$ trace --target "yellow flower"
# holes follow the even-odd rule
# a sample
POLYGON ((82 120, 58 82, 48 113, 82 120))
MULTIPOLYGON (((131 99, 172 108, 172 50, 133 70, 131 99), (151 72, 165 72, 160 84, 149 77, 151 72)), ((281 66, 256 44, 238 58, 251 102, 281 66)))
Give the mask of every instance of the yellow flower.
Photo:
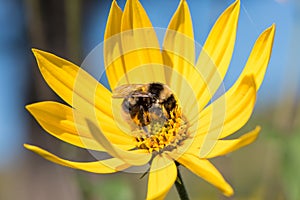
POLYGON ((132 166, 149 166, 149 173, 147 199, 163 199, 177 178, 177 165, 179 164, 187 168, 222 191, 225 196, 233 195, 233 190, 209 159, 229 153, 254 141, 260 130, 260 126, 236 139, 224 139, 238 130, 248 121, 254 108, 256 93, 262 83, 271 53, 275 29, 274 25, 265 30, 257 39, 243 71, 234 85, 223 95, 213 102, 208 103, 221 84, 228 68, 234 48, 240 4, 238 0, 225 10, 212 28, 197 60, 195 56, 195 47, 191 17, 186 1, 181 1, 166 31, 162 47, 160 47, 155 31, 146 13, 138 0, 128 0, 123 11, 118 7, 117 2, 113 1, 107 23, 104 41, 104 61, 108 80, 112 92, 81 68, 52 54, 39 50, 33 50, 42 75, 48 84, 68 105, 50 101, 34 103, 26 107, 47 132, 63 141, 79 147, 109 153, 113 158, 91 162, 75 162, 60 158, 36 146, 25 144, 26 148, 57 164, 94 173, 112 173, 127 169, 132 166))

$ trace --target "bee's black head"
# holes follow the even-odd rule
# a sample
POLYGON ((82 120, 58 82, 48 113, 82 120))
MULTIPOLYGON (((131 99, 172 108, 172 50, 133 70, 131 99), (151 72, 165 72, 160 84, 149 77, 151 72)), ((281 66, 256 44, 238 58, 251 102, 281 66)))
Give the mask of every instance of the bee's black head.
POLYGON ((150 93, 152 94, 154 98, 159 98, 161 91, 163 91, 164 88, 162 84, 160 83, 151 83, 149 86, 149 93, 150 93))

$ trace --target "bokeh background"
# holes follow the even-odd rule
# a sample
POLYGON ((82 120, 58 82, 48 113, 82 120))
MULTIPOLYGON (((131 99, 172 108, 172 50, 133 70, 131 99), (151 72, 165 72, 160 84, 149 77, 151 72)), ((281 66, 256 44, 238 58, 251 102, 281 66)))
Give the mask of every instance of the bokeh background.
MULTIPOLYGON (((7 200, 70 200, 92 200, 96 199, 111 200, 144 199, 146 192, 146 178, 140 179, 140 174, 119 173, 111 175, 97 175, 66 168, 51 163, 23 148, 23 143, 32 143, 43 147, 61 156, 77 160, 88 160, 92 158, 84 151, 63 143, 45 133, 23 107, 30 103, 46 100, 60 100, 46 85, 39 72, 31 51, 32 47, 55 53, 79 65, 90 51, 103 40, 103 35, 111 2, 110 0, 22 0, 0 0, 0 163, 0 199, 7 200)), ((246 126, 238 134, 251 129, 258 123, 263 129, 257 141, 251 145, 224 157, 218 158, 212 160, 235 189, 236 193, 231 199, 241 200, 246 199, 284 199, 295 200, 300 199, 300 78, 300 0, 241 0, 241 9, 235 49, 229 71, 224 83, 226 88, 230 87, 241 72, 253 45, 259 34, 274 22, 277 28, 272 56, 263 85, 260 90, 254 114, 246 126)), ((203 44, 211 27, 223 10, 234 1, 231 0, 188 0, 193 21, 196 42, 203 44)), ((141 0, 154 26, 166 28, 180 0, 141 0)), ((216 189, 182 167, 184 181, 191 199, 226 199, 216 189)), ((173 187, 167 199, 179 199, 173 187)), ((123 7, 126 0, 118 0, 119 5, 123 7)))

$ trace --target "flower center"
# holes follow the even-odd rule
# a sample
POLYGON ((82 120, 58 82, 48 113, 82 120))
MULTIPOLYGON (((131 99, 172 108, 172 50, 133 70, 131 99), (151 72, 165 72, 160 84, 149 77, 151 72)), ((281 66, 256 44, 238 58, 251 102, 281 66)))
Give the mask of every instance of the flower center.
POLYGON ((137 84, 123 85, 115 89, 113 93, 113 97, 118 98, 123 98, 122 107, 123 116, 130 126, 135 137, 137 149, 146 149, 152 152, 172 151, 188 137, 187 130, 187 124, 182 115, 181 108, 177 99, 177 98, 168 86, 160 83, 152 83, 148 84, 137 84))

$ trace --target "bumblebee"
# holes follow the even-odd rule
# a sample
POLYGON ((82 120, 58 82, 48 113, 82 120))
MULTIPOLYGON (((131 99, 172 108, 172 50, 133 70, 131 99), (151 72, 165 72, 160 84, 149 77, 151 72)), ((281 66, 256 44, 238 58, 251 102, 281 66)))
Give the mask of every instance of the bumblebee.
POLYGON ((160 123, 159 124, 163 125, 165 121, 170 120, 173 116, 174 111, 178 108, 178 104, 176 99, 170 88, 166 85, 159 83, 151 83, 149 84, 132 84, 122 85, 116 88, 113 92, 113 98, 122 98, 124 99, 121 105, 125 120, 130 121, 130 123, 133 127, 138 128, 136 127, 143 128, 147 133, 147 125, 160 123))

